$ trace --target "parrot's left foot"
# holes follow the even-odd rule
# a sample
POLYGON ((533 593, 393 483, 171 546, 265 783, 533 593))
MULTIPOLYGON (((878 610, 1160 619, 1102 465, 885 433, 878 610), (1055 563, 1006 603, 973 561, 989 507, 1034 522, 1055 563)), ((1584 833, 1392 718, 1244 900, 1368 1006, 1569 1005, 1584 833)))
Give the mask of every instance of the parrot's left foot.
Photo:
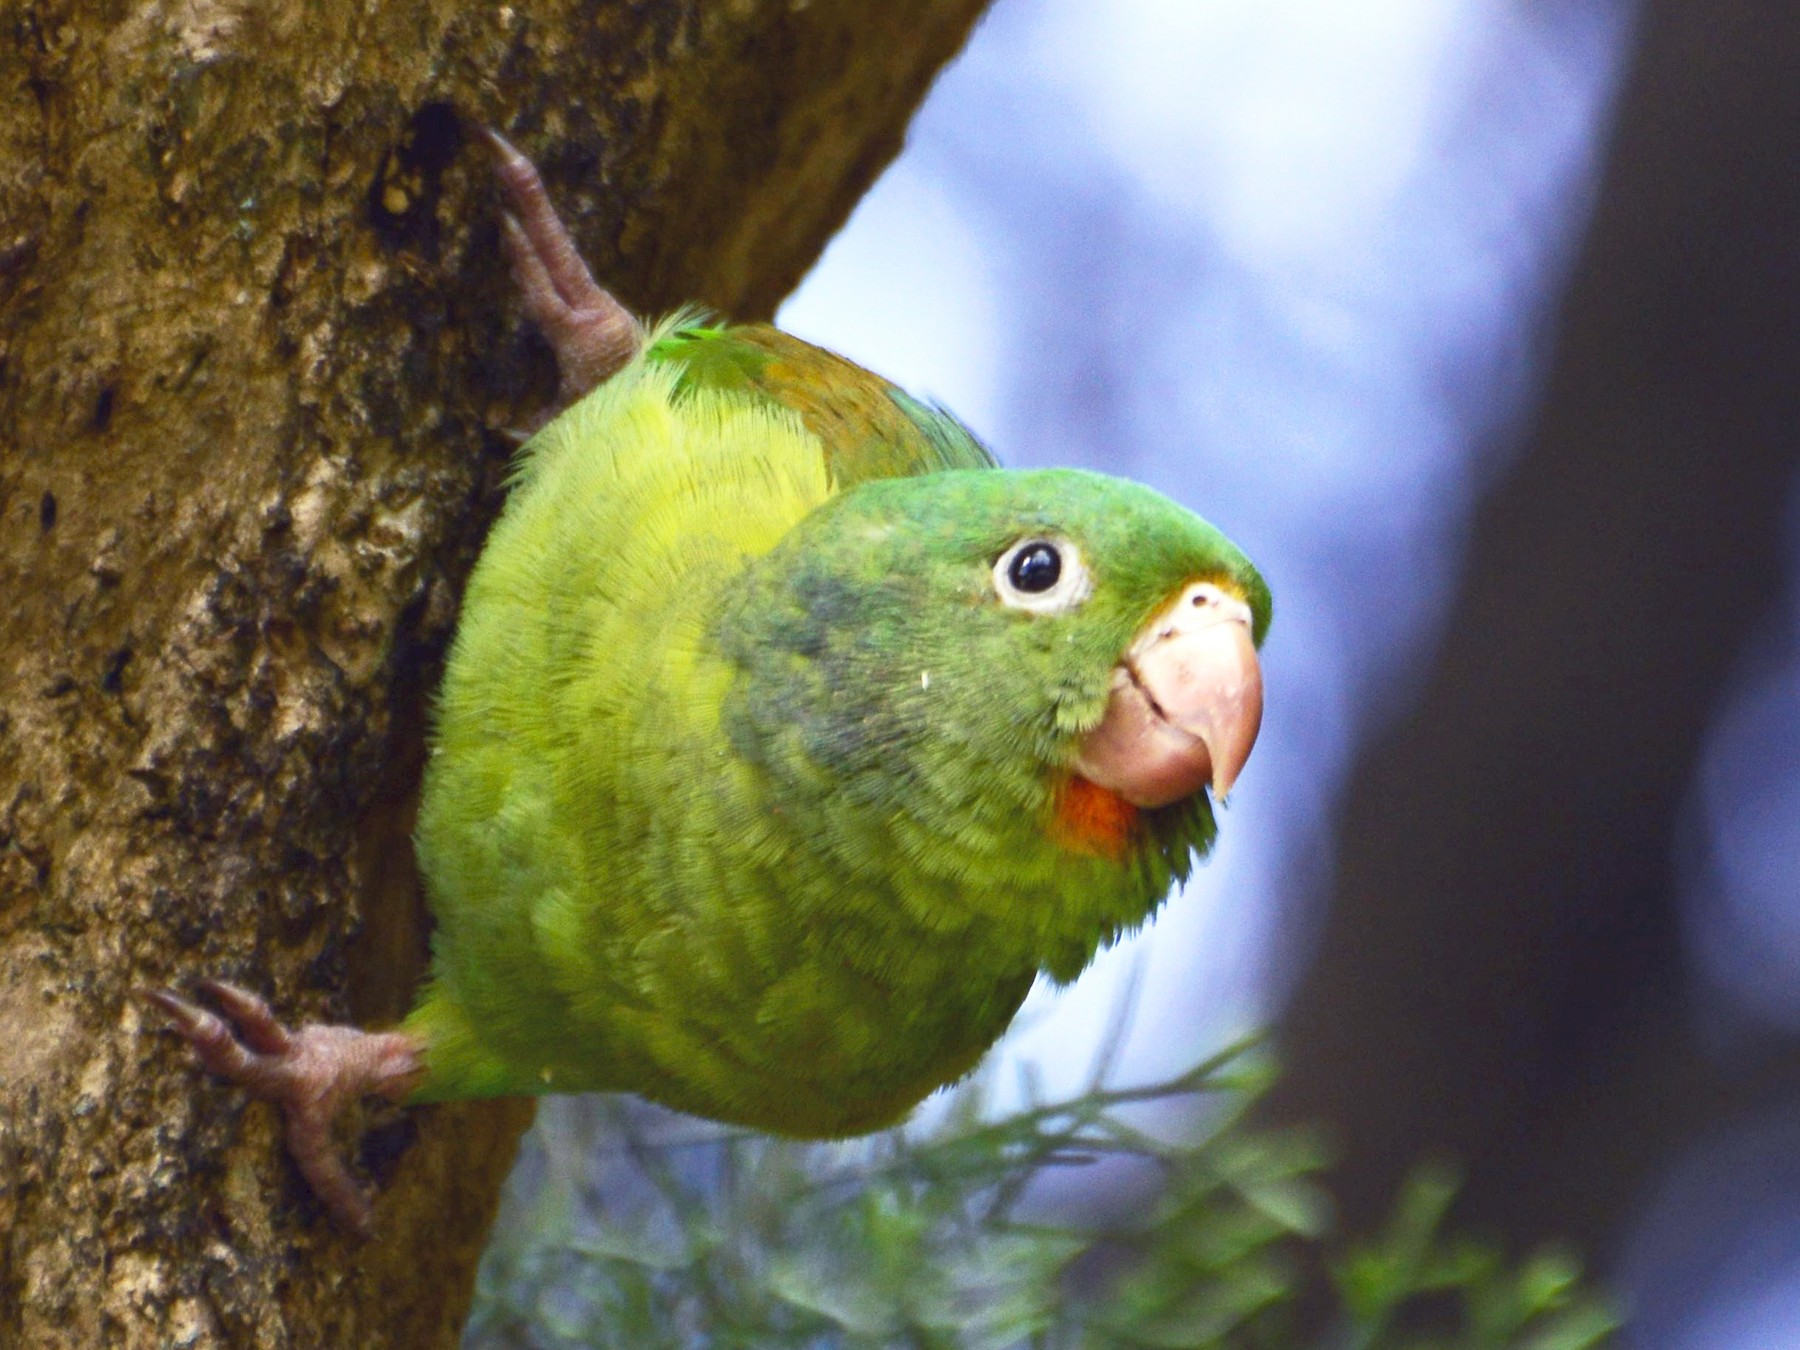
POLYGON ((417 1082, 424 1068, 420 1040, 404 1032, 369 1033, 347 1025, 309 1024, 292 1029, 281 1023, 265 1001, 249 991, 221 981, 205 980, 199 986, 222 1010, 224 1017, 166 990, 143 991, 145 997, 169 1014, 206 1069, 281 1107, 285 1117, 287 1149, 314 1192, 338 1221, 364 1237, 372 1231, 371 1203, 332 1144, 333 1121, 350 1102, 372 1094, 400 1100, 417 1082))
POLYGON ((488 128, 485 134, 496 156, 496 175, 509 207, 503 217, 504 246, 527 311, 556 351, 560 375, 559 410, 567 408, 625 366, 644 344, 643 328, 625 306, 596 282, 550 200, 536 166, 498 132, 488 128))

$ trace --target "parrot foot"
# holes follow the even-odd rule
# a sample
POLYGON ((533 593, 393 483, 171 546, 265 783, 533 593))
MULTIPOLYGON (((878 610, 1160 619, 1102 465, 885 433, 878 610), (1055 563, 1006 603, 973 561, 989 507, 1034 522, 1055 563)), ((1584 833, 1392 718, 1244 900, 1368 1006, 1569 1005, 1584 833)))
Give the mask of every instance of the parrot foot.
POLYGON ((167 990, 142 990, 144 997, 168 1014, 207 1070, 282 1108, 289 1152, 315 1194, 338 1221, 364 1238, 372 1234, 372 1205, 331 1142, 332 1124, 347 1104, 364 1096, 378 1095, 397 1100, 405 1096, 423 1071, 420 1040, 404 1032, 369 1033, 346 1025, 308 1024, 292 1030, 281 1022, 262 998, 224 981, 204 980, 198 985, 222 1010, 224 1017, 167 990))
POLYGON ((484 131, 497 159, 496 175, 509 207, 503 214, 503 241, 515 282, 520 287, 527 312, 554 347, 560 372, 560 408, 567 408, 624 366, 642 346, 645 334, 634 316, 609 292, 597 284, 552 203, 535 165, 496 130, 484 131))

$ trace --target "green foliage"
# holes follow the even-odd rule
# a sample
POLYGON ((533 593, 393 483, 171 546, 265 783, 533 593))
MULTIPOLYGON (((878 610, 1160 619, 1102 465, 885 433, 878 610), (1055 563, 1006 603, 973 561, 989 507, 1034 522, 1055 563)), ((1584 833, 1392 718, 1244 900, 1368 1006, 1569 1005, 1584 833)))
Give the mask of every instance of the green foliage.
POLYGON ((1579 1264, 1570 1252, 1556 1247, 1541 1251, 1512 1271, 1492 1248, 1463 1239, 1445 1239, 1439 1232, 1457 1186, 1452 1172, 1442 1165, 1425 1165, 1414 1174, 1385 1233, 1378 1240, 1354 1247, 1334 1267, 1334 1284, 1342 1302, 1347 1330, 1333 1345, 1348 1350, 1406 1346, 1406 1350, 1498 1346, 1535 1350, 1581 1350, 1602 1343, 1619 1324, 1607 1306, 1579 1290, 1579 1264), (1423 1302, 1446 1299, 1461 1314, 1451 1330, 1407 1335, 1398 1330, 1423 1302))
POLYGON ((547 1103, 482 1269, 467 1350, 566 1350, 573 1347, 929 1347, 947 1350, 1317 1346, 1322 1350, 1578 1350, 1602 1344, 1617 1324, 1604 1305, 1579 1287, 1575 1261, 1553 1250, 1513 1267, 1491 1248, 1440 1232, 1456 1185, 1443 1167, 1420 1169, 1379 1237, 1345 1247, 1334 1238, 1319 1142, 1304 1132, 1256 1130, 1243 1117, 1271 1077, 1267 1065, 1239 1046, 1165 1083, 1124 1091, 1093 1082, 1082 1095, 989 1119, 980 1080, 958 1092, 937 1124, 850 1143, 812 1146, 713 1128, 620 1098, 586 1098, 547 1103), (1317 1339, 1297 1333, 1296 1304, 1309 1282, 1335 1291, 1333 1324, 1317 1339), (1076 1222, 1056 1200, 1084 1176, 1100 1184, 1079 1193, 1092 1217, 1076 1222))

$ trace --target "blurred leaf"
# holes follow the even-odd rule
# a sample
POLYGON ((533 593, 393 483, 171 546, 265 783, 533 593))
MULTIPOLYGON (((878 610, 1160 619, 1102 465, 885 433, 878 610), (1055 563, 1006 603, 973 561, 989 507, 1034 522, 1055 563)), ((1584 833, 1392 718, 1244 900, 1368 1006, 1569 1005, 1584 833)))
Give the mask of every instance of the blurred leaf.
POLYGON ((1334 1238, 1331 1206, 1321 1183, 1327 1153, 1312 1132, 1252 1130, 1244 1117, 1273 1074, 1268 1062, 1245 1042, 1161 1084, 1109 1089, 1104 1058, 1082 1094, 1050 1102, 1034 1080, 1022 1110, 988 1119, 986 1084, 977 1078, 960 1089, 927 1132, 904 1129, 865 1140, 807 1145, 706 1126, 630 1100, 593 1098, 548 1103, 522 1157, 482 1270, 465 1344, 471 1350, 571 1350, 575 1347, 803 1347, 807 1350, 896 1346, 986 1350, 1140 1347, 1295 1350, 1294 1306, 1310 1270, 1329 1270, 1341 1307, 1321 1346, 1333 1350, 1587 1350, 1604 1342, 1618 1322, 1579 1285, 1579 1268, 1568 1253, 1550 1249, 1511 1269, 1496 1250, 1441 1235, 1457 1181, 1441 1163, 1419 1169, 1380 1234, 1344 1249, 1334 1238), (1046 1181, 1088 1171, 1112 1218, 1084 1220, 1044 1198, 1046 1181), (1430 1338, 1410 1328, 1443 1324, 1430 1338))

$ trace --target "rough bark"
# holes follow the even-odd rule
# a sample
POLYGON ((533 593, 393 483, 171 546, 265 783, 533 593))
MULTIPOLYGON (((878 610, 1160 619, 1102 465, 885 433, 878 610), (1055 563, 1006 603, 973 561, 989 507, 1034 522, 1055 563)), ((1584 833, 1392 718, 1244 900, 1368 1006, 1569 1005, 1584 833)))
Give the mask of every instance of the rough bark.
POLYGON ((1800 175, 1800 16, 1747 0, 1694 5, 1649 2, 1596 214, 1559 321, 1554 359, 1522 459, 1480 512, 1452 624, 1411 717, 1363 750, 1339 824, 1333 910, 1313 969, 1282 1027, 1289 1069, 1275 1104, 1285 1116, 1328 1122, 1343 1145, 1342 1192, 1353 1225, 1373 1223, 1422 1152, 1450 1152, 1469 1167, 1466 1217, 1526 1241, 1564 1235, 1604 1252, 1662 1164, 1702 1129, 1800 1082, 1800 1049, 1767 1045, 1758 1073, 1738 1076, 1704 1050, 1686 1002, 1676 852, 1694 826, 1686 807, 1703 736, 1746 649, 1783 587, 1782 515, 1800 465, 1800 175))
POLYGON ((698 298, 740 316, 767 315, 900 143, 908 114, 972 25, 980 0, 733 0, 523 0, 483 7, 443 0, 150 0, 146 4, 6 1, 0 9, 0 1026, 0 1344, 11 1346, 429 1346, 453 1342, 494 1198, 529 1110, 513 1102, 397 1112, 363 1150, 381 1190, 378 1239, 363 1245, 332 1229, 291 1174, 270 1112, 202 1078, 132 989, 213 973, 268 992, 286 1014, 383 1020, 407 1006, 425 951, 407 833, 428 698, 468 566, 497 503, 508 440, 552 394, 551 360, 509 307, 486 163, 471 126, 497 124, 537 157, 600 274, 641 310, 698 298))

